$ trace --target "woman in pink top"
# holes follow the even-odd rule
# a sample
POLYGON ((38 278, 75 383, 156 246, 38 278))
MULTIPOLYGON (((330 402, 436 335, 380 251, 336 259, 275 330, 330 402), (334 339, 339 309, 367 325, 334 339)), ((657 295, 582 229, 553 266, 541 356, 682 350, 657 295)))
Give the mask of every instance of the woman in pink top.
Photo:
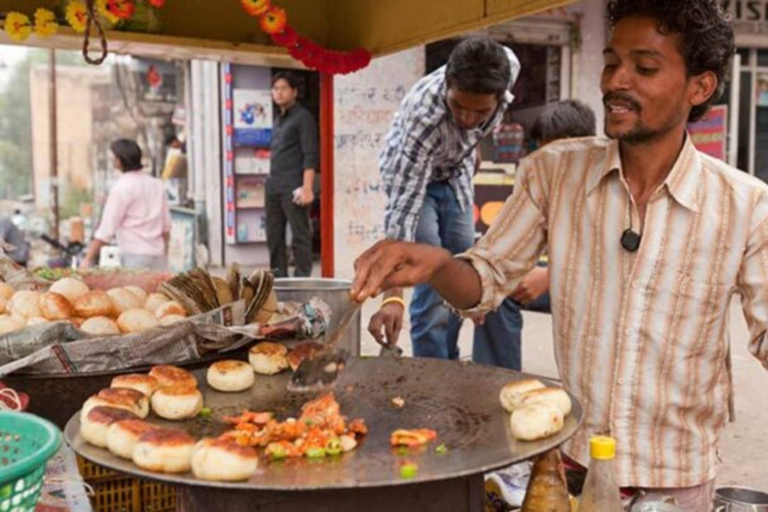
POLYGON ((165 270, 167 266, 167 246, 170 230, 170 213, 162 181, 142 173, 142 152, 134 140, 120 139, 113 142, 110 147, 114 157, 114 164, 122 173, 110 191, 102 215, 101 223, 95 233, 81 268, 88 268, 95 262, 102 247, 116 237, 122 267, 165 270))

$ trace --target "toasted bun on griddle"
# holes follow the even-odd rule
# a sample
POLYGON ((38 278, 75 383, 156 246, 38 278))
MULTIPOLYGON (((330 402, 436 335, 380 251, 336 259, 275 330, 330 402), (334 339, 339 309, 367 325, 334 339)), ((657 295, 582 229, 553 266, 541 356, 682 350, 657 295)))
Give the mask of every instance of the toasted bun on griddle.
POLYGON ((131 460, 136 445, 142 435, 152 430, 160 428, 141 419, 127 419, 112 423, 109 427, 106 437, 106 446, 112 454, 125 459, 131 460))
POLYGON ((111 388, 123 388, 132 389, 140 392, 149 397, 161 386, 155 377, 143 374, 128 374, 114 377, 111 383, 111 388))
POLYGON ((519 440, 526 441, 533 441, 545 438, 555 434, 562 430, 564 423, 564 418, 562 412, 558 407, 542 403, 521 406, 515 409, 510 418, 510 424, 513 435, 519 440))
POLYGON ((562 388, 545 388, 531 391, 524 394, 520 400, 521 406, 524 406, 536 403, 542 403, 554 406, 560 409, 564 417, 570 414, 572 407, 572 403, 568 394, 562 388))
POLYGON ((85 441, 94 446, 103 448, 107 446, 107 433, 111 425, 117 421, 133 419, 138 419, 138 416, 126 410, 112 407, 98 406, 91 409, 85 416, 81 418, 80 433, 85 441))
POLYGON ((197 387, 198 384, 196 379, 190 372, 172 365, 159 365, 153 367, 148 374, 157 380, 161 387, 184 385, 188 386, 197 387))
POLYGON ((263 375, 274 375, 288 368, 287 349, 284 345, 278 343, 266 342, 260 342, 249 350, 249 360, 254 372, 263 375))
POLYGON ((502 388, 499 396, 502 407, 510 413, 520 406, 520 402, 524 394, 530 391, 545 388, 545 385, 540 381, 536 379, 527 379, 525 380, 514 381, 507 384, 502 388))
POLYGON ((119 388, 107 388, 102 390, 97 394, 87 399, 82 409, 81 418, 89 412, 93 407, 102 406, 121 408, 129 411, 141 418, 146 418, 149 412, 149 399, 142 393, 133 389, 119 388))
POLYGON ((215 481, 238 481, 247 480, 258 469, 258 456, 255 450, 250 447, 241 446, 231 441, 220 440, 210 438, 199 441, 192 452, 191 462, 192 470, 196 477, 204 480, 215 481))
POLYGON ((142 469, 158 472, 169 473, 181 473, 189 471, 192 451, 195 445, 195 440, 187 434, 176 430, 159 428, 142 434, 135 446, 132 459, 135 464, 142 469))
POLYGON ((152 410, 159 416, 165 419, 172 420, 181 420, 195 417, 203 409, 203 397, 200 391, 195 387, 183 385, 175 386, 163 387, 158 390, 152 395, 151 400, 152 410))
POLYGON ((218 391, 229 392, 239 392, 250 388, 255 382, 254 371, 251 365, 243 361, 231 360, 226 360, 213 363, 209 368, 207 372, 207 381, 210 386, 218 391))

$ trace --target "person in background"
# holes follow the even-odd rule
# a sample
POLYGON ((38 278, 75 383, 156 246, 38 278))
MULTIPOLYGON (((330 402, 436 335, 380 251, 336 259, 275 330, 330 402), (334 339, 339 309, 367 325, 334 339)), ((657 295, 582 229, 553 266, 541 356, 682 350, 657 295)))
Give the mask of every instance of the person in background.
POLYGON ((142 170, 142 151, 134 140, 120 139, 113 142, 110 147, 114 160, 114 166, 122 173, 110 191, 102 215, 100 224, 88 249, 86 256, 81 264, 81 268, 89 268, 97 261, 101 248, 116 237, 122 266, 129 268, 140 268, 160 271, 167 269, 167 252, 171 226, 170 212, 162 180, 146 175, 142 170))
MULTIPOLYGON (((418 81, 405 97, 395 117, 379 160, 380 169, 388 199, 384 220, 386 238, 393 240, 415 241, 445 248, 455 255, 467 250, 474 242, 473 203, 474 199, 473 178, 477 164, 477 146, 501 121, 513 98, 511 90, 519 74, 520 64, 513 52, 487 37, 474 37, 463 40, 452 51, 447 64, 418 81)), ((448 359, 456 359, 460 356, 457 341, 462 320, 446 306, 435 290, 429 284, 420 284, 414 291, 410 306, 411 334, 414 356, 448 359)), ((405 306, 401 290, 395 289, 387 293, 378 312, 371 319, 368 330, 380 344, 392 346, 396 343, 401 329, 405 306)))
MULTIPOLYGON (((537 266, 526 275, 511 296, 504 300, 497 311, 484 315, 473 317, 475 324, 473 347, 473 361, 480 363, 504 367, 519 371, 523 368, 521 355, 523 319, 521 308, 546 312, 550 311, 548 290, 549 282, 547 266, 537 266)), ((596 120, 594 112, 585 104, 575 100, 565 100, 547 105, 537 119, 530 131, 530 136, 539 148, 561 139, 594 136, 596 132, 596 120)))
POLYGON ((298 103, 299 83, 297 76, 289 71, 282 71, 275 74, 272 81, 272 98, 278 109, 273 126, 269 175, 266 184, 266 233, 271 267, 276 277, 288 277, 288 259, 286 243, 286 225, 290 224, 292 236, 291 245, 296 277, 310 277, 312 268, 312 251, 309 209, 314 200, 314 181, 319 162, 318 137, 316 122, 309 111, 298 103))
POLYGON ((29 242, 25 239, 24 233, 18 228, 11 218, 7 217, 0 217, 0 250, 17 263, 25 267, 29 261, 30 246, 29 242))

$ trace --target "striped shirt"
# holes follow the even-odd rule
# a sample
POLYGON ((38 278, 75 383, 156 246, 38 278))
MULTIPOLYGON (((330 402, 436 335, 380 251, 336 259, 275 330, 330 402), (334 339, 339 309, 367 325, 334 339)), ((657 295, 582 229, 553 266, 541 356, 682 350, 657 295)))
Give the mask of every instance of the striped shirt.
MULTIPOLYGON (((622 248, 619 240, 629 221, 629 190, 622 172, 617 142, 588 138, 552 143, 527 159, 518 170, 515 189, 488 233, 463 257, 472 263, 481 277, 483 294, 478 310, 494 309, 508 296, 546 248, 548 255, 556 362, 565 387, 581 401, 586 419, 582 428, 564 448, 578 462, 588 465, 588 440, 594 434, 609 434, 617 439, 616 467, 620 486, 646 487, 683 487, 701 484, 715 477, 717 462, 717 441, 726 421, 729 386, 725 362, 728 345, 729 303, 734 293, 740 293, 750 333, 749 350, 768 369, 768 185, 696 150, 689 139, 663 184, 654 193, 648 203, 639 251, 631 253, 622 248)), ((641 225, 636 208, 631 208, 634 228, 641 225)))
MULTIPOLYGON (((403 99, 386 139, 385 146, 379 157, 380 170, 388 199, 385 215, 385 233, 387 238, 414 241, 416 228, 428 184, 435 181, 448 181, 455 193, 463 211, 471 207, 473 200, 473 186, 472 181, 475 165, 475 147, 503 118, 505 112, 514 99, 508 89, 499 102, 497 109, 490 119, 476 129, 460 129, 455 123, 446 102, 445 65, 419 81, 403 99)), ((505 48, 510 64, 510 90, 520 72, 519 61, 511 50, 505 48)))

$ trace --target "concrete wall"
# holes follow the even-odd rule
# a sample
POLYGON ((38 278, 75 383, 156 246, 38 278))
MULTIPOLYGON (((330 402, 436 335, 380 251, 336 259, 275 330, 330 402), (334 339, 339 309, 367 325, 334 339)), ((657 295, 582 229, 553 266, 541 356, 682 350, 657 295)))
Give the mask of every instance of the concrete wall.
POLYGON ((335 276, 342 278, 352 278, 354 259, 368 247, 383 237, 383 218, 386 202, 378 167, 378 155, 382 148, 393 117, 404 95, 416 81, 424 75, 424 47, 419 47, 374 60, 368 68, 352 75, 336 77, 334 86, 335 162, 334 197, 335 211, 334 222, 335 276))

